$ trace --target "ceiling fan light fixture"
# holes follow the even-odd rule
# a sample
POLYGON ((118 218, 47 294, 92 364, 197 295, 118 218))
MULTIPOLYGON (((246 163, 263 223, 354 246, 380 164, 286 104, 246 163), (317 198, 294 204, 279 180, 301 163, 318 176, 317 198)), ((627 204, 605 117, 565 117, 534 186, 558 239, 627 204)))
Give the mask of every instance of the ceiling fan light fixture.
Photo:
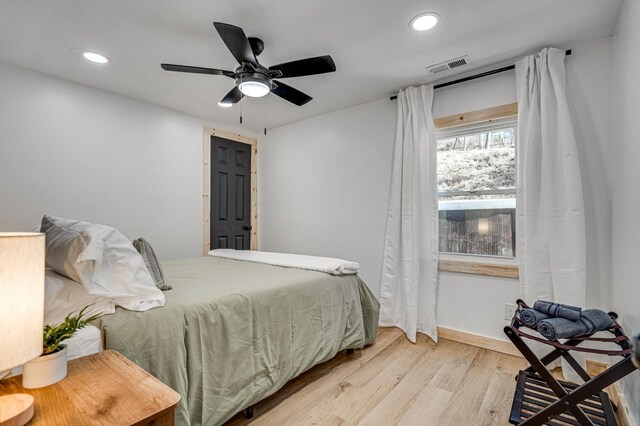
POLYGON ((242 81, 238 87, 243 94, 250 97, 262 97, 266 95, 271 91, 270 87, 266 83, 259 81, 242 81))
POLYGON ((411 19, 410 23, 410 27, 417 31, 425 31, 431 29, 436 26, 439 20, 439 14, 432 12, 426 12, 418 15, 411 19))
POLYGON ((233 103, 229 102, 224 102, 220 101, 219 103, 218 101, 218 106, 225 108, 229 108, 233 106, 233 103))
POLYGON ((245 71, 236 74, 236 84, 239 90, 245 95, 251 97, 262 97, 268 94, 273 87, 273 83, 270 77, 263 72, 251 71, 245 71))

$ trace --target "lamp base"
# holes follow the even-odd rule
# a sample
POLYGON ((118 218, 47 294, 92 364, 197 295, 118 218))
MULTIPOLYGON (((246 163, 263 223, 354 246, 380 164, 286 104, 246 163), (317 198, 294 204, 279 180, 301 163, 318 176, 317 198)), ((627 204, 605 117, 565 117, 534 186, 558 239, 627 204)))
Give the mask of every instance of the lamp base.
POLYGON ((26 394, 16 394, 0 396, 0 425, 5 426, 23 426, 33 417, 34 411, 34 400, 33 396, 26 394))

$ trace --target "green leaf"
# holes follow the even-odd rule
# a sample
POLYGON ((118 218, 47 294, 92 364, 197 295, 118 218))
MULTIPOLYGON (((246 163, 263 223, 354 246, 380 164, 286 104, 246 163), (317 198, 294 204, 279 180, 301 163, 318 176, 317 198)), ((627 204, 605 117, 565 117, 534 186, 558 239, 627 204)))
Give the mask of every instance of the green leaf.
POLYGON ((99 315, 95 315, 87 318, 83 318, 86 311, 91 305, 87 305, 76 314, 70 313, 66 317, 62 323, 55 325, 45 325, 43 329, 43 355, 49 354, 55 352, 63 341, 73 336, 76 331, 85 327, 90 322, 98 318, 99 315))

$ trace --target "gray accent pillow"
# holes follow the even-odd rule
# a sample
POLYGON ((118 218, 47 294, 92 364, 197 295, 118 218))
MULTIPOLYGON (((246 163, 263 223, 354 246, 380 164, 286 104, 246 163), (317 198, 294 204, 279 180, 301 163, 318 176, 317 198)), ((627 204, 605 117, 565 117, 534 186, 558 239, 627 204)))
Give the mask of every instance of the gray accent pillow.
POLYGON ((132 241, 134 248, 140 253, 149 272, 153 278, 158 288, 163 291, 172 290, 171 286, 165 283, 164 275, 159 261, 150 243, 145 238, 139 238, 132 241))

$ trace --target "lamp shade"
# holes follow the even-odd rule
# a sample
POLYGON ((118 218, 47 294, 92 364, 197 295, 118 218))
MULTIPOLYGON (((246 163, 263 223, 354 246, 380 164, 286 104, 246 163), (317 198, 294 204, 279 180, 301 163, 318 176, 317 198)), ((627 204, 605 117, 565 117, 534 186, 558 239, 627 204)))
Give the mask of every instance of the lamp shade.
POLYGON ((23 364, 41 355, 43 342, 44 277, 45 263, 45 235, 40 233, 0 233, 0 371, 7 370, 23 364))

